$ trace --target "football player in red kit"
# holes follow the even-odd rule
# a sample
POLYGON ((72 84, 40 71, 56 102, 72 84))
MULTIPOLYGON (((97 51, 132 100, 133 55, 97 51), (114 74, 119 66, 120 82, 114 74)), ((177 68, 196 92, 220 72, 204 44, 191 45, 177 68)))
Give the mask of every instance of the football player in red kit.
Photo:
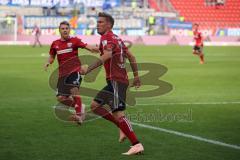
POLYGON ((119 140, 121 143, 124 139, 128 138, 132 145, 128 152, 122 154, 126 155, 130 155, 142 153, 144 150, 143 145, 139 141, 133 130, 131 125, 124 113, 126 106, 125 99, 126 101, 126 92, 129 85, 128 77, 125 65, 125 61, 126 57, 129 61, 133 71, 134 79, 132 86, 140 87, 141 83, 138 74, 138 70, 136 60, 132 53, 128 49, 120 38, 112 32, 112 29, 114 24, 114 20, 112 16, 103 12, 98 13, 97 30, 101 36, 99 49, 101 53, 100 55, 100 59, 88 67, 82 68, 82 73, 86 74, 90 72, 99 66, 104 65, 106 76, 106 80, 107 84, 96 96, 92 102, 91 107, 92 111, 96 114, 113 123, 120 129, 120 136, 119 140), (105 105, 110 106, 111 111, 104 108, 105 105))
POLYGON ((36 26, 38 25, 36 23, 32 31, 32 32, 34 35, 34 42, 33 47, 35 47, 38 43, 41 48, 42 46, 42 45, 40 41, 40 37, 41 33, 40 27, 36 26))
POLYGON ((193 53, 194 55, 198 55, 200 59, 200 64, 204 64, 204 60, 203 47, 203 38, 201 32, 199 32, 199 26, 198 24, 194 24, 193 27, 193 32, 194 36, 195 44, 193 48, 193 53))
POLYGON ((61 37, 60 39, 56 40, 52 43, 50 48, 48 62, 44 65, 46 71, 49 65, 53 63, 56 56, 58 61, 59 67, 59 76, 57 86, 57 100, 62 103, 68 106, 74 107, 76 112, 71 118, 75 121, 80 124, 83 122, 84 112, 84 108, 82 104, 81 98, 79 94, 79 88, 81 81, 81 77, 80 73, 81 67, 81 62, 78 56, 78 48, 86 49, 92 52, 99 52, 98 48, 90 46, 87 44, 82 42, 80 38, 74 37, 69 37, 70 31, 70 24, 66 21, 62 21, 59 26, 59 30, 61 37))

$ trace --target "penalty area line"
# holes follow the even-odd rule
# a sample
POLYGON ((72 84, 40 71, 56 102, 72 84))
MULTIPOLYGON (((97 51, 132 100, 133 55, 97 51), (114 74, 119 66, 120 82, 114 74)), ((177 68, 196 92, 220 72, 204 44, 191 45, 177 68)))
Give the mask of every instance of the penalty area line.
POLYGON ((149 125, 147 125, 139 123, 131 122, 131 124, 136 126, 149 129, 161 132, 163 132, 179 136, 192 139, 200 141, 205 142, 212 144, 226 147, 234 149, 240 150, 240 146, 231 144, 229 144, 222 142, 206 138, 200 137, 201 136, 196 136, 189 134, 184 133, 172 130, 170 130, 162 128, 149 125))

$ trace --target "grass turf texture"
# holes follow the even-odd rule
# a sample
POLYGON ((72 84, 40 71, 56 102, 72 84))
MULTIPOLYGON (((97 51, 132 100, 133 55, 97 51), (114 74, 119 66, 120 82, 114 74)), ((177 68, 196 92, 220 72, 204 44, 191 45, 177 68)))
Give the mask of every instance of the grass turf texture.
MULTIPOLYGON (((42 48, 32 48, 28 46, 0 46, 1 51, 0 54, 0 101, 0 159, 7 160, 24 160, 28 159, 49 160, 55 159, 59 160, 74 159, 88 160, 101 159, 140 159, 149 160, 160 159, 164 160, 173 159, 177 160, 186 159, 195 159, 202 160, 209 159, 214 160, 233 159, 237 160, 240 156, 240 150, 225 147, 207 143, 170 134, 134 126, 134 128, 140 140, 145 145, 145 154, 141 156, 126 157, 119 154, 129 149, 129 142, 118 144, 118 129, 110 123, 101 119, 87 123, 80 127, 74 124, 59 121, 54 115, 52 106, 56 104, 55 93, 48 85, 48 79, 52 69, 47 73, 43 71, 43 67, 49 47, 45 46, 42 48)), ((160 78, 172 84, 175 88, 169 93, 159 97, 141 99, 137 99, 138 106, 128 108, 127 112, 135 122, 141 123, 203 137, 231 144, 240 145, 240 104, 179 104, 187 102, 193 103, 232 102, 240 102, 240 60, 239 47, 205 47, 206 64, 202 65, 199 64, 199 59, 191 54, 191 47, 168 46, 158 47, 160 46, 136 46, 130 49, 135 53, 138 62, 149 62, 163 64, 168 68, 168 72, 160 78), (185 114, 190 115, 190 119, 186 121, 182 121, 171 115, 182 115, 185 114), (169 105, 166 103, 180 103, 173 105, 169 105), (137 118, 136 115, 149 118, 137 118), (163 117, 153 118, 159 114, 163 117)), ((99 89, 103 87, 104 83, 104 75, 101 74, 98 81, 90 84, 82 82, 82 85, 90 86, 99 89)), ((83 98, 85 104, 89 106, 90 98, 83 98)))

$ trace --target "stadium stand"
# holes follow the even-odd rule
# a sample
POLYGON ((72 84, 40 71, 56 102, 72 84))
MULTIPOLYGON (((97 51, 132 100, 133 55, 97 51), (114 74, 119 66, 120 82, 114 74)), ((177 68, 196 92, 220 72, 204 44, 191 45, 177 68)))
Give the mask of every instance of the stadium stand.
MULTIPOLYGON (((152 44, 181 44, 179 45, 188 44, 192 39, 192 23, 199 23, 202 32, 208 42, 214 41, 218 42, 218 38, 225 36, 233 37, 231 42, 236 42, 236 38, 240 36, 240 0, 110 0, 100 0, 96 1, 92 0, 74 0, 68 1, 64 0, 48 1, 52 4, 49 4, 44 1, 32 0, 26 1, 28 4, 23 3, 23 1, 12 1, 8 0, 9 3, 3 3, 5 0, 0 0, 0 41, 26 40, 30 41, 32 34, 32 30, 35 24, 38 24, 41 29, 41 38, 46 40, 46 44, 55 36, 59 36, 58 29, 59 22, 68 19, 73 29, 72 35, 85 36, 97 36, 96 27, 97 21, 96 16, 98 12, 104 11, 109 13, 115 18, 114 33, 122 35, 126 35, 126 39, 133 40, 139 43, 149 44, 145 40, 150 38, 152 44), (152 36, 159 36, 158 38, 152 36), (11 21, 8 19, 12 19, 12 24, 11 21)), ((88 42, 92 42, 91 37, 88 42)))
POLYGON ((220 7, 219 7, 215 5, 207 5, 205 1, 203 0, 193 0, 195 1, 187 0, 180 0, 182 1, 176 0, 170 0, 174 7, 179 13, 179 14, 185 18, 185 21, 189 21, 195 23, 199 23, 202 28, 210 28, 208 27, 215 28, 230 28, 239 27, 240 17, 240 1, 238 0, 228 0, 220 7))
POLYGON ((11 15, 23 15, 28 16, 26 15, 42 16, 43 14, 42 8, 41 7, 37 7, 29 6, 30 7, 24 6, 10 6, 0 5, 0 11, 3 12, 4 12, 11 15))
POLYGON ((160 11, 163 12, 176 12, 176 11, 173 7, 171 3, 167 0, 148 0, 149 8, 151 8, 158 12, 160 11))

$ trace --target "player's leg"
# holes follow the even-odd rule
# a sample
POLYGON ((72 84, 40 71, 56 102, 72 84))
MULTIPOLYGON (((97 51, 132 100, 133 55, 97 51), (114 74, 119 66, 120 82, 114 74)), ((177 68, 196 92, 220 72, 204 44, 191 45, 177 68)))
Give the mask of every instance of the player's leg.
POLYGON ((109 102, 112 98, 110 97, 113 97, 113 90, 110 82, 108 81, 106 86, 100 91, 99 92, 94 99, 91 104, 91 109, 93 113, 104 118, 105 119, 113 123, 118 126, 118 122, 113 116, 111 112, 111 108, 109 106, 109 102))
POLYGON ((37 35, 37 43, 38 43, 41 48, 42 46, 40 40, 40 35, 37 35))
POLYGON ((132 145, 131 149, 127 152, 123 154, 128 155, 136 154, 144 151, 142 144, 138 141, 137 137, 132 128, 131 124, 127 118, 124 113, 124 111, 126 108, 126 102, 125 104, 126 98, 126 93, 128 86, 128 85, 114 81, 112 81, 112 85, 114 90, 113 104, 112 108, 113 112, 113 116, 118 120, 119 126, 119 127, 124 134, 124 135, 120 135, 120 138, 125 138, 125 134, 130 141, 132 145))
POLYGON ((144 151, 144 147, 143 146, 139 141, 134 131, 133 130, 131 125, 129 121, 125 116, 123 111, 117 111, 113 113, 114 117, 119 120, 118 121, 120 130, 120 134, 122 130, 123 134, 124 133, 120 138, 124 138, 124 140, 126 135, 128 139, 129 139, 132 145, 130 149, 126 152, 121 154, 126 155, 131 155, 140 154, 144 151))
MULTIPOLYGON (((61 77, 58 79, 57 88, 57 94, 58 100, 62 101, 60 102, 70 107, 74 107, 76 112, 76 113, 80 113, 82 111, 81 100, 80 102, 77 100, 75 99, 79 99, 79 96, 74 96, 79 94, 78 90, 80 90, 75 86, 79 86, 81 78, 79 74, 75 73, 73 73, 67 76, 61 77), (77 107, 76 104, 76 100, 79 105, 77 107), (76 84, 76 85, 73 84, 77 83, 76 84)), ((70 118, 80 124, 82 123, 82 118, 76 114, 75 114, 70 117, 70 118)))
POLYGON ((203 47, 200 47, 199 50, 200 64, 204 64, 204 60, 203 47))
POLYGON ((35 34, 34 39, 33 47, 35 47, 37 43, 37 36, 35 34))
POLYGON ((135 134, 129 121, 125 116, 123 111, 117 111, 113 113, 113 116, 118 120, 119 126, 119 127, 123 133, 119 132, 121 133, 119 139, 121 141, 123 141, 126 137, 127 136, 130 141, 132 145, 134 145, 138 143, 139 143, 139 142, 135 134))
POLYGON ((58 101, 63 104, 70 107, 74 107, 74 101, 72 97, 68 96, 58 95, 57 98, 58 101))
POLYGON ((194 55, 198 55, 197 50, 197 46, 194 46, 192 52, 194 55))
POLYGON ((74 105, 75 113, 77 114, 73 115, 73 120, 75 116, 75 119, 81 123, 83 122, 85 115, 85 109, 82 103, 82 99, 81 98, 79 89, 81 82, 82 79, 80 73, 78 72, 72 72, 65 80, 65 84, 70 90, 70 94, 74 101, 74 105))
POLYGON ((84 108, 83 106, 81 97, 79 93, 79 88, 77 87, 75 87, 70 90, 70 91, 74 101, 74 107, 77 115, 81 116, 82 115, 85 113, 84 108))
POLYGON ((58 79, 57 86, 56 97, 59 102, 67 106, 72 107, 74 106, 74 101, 72 97, 71 98, 70 94, 71 96, 69 88, 66 86, 65 85, 64 81, 66 77, 59 77, 58 79))
POLYGON ((97 101, 93 100, 91 104, 91 109, 93 113, 104 118, 105 119, 113 123, 118 126, 118 121, 114 118, 112 114, 107 107, 105 107, 97 101))

